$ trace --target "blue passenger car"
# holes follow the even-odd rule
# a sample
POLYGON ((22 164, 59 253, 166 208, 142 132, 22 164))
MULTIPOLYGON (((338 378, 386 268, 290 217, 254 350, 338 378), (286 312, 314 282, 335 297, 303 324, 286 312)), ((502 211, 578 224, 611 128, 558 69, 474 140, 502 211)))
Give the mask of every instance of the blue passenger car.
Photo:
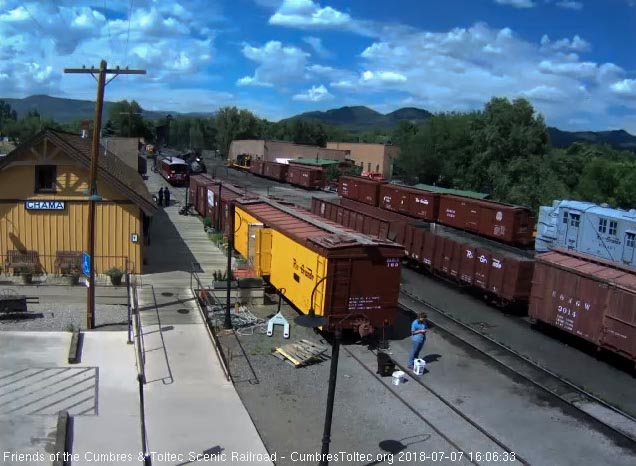
POLYGON ((605 259, 620 264, 636 268, 636 208, 628 211, 610 208, 606 205, 597 205, 592 203, 565 200, 554 201, 552 206, 544 206, 540 207, 535 248, 539 252, 544 252, 556 247, 573 250, 605 259))

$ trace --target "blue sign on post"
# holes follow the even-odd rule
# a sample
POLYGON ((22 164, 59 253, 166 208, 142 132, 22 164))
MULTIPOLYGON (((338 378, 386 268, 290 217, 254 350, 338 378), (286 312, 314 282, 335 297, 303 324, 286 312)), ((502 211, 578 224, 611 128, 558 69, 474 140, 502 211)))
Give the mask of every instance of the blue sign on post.
POLYGON ((87 276, 90 276, 90 255, 83 251, 82 256, 82 269, 83 273, 87 276))

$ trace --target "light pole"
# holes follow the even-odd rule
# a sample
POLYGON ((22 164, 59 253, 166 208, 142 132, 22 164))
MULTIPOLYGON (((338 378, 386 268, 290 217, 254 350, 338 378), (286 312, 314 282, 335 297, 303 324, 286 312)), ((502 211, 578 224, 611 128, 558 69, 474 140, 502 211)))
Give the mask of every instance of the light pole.
MULTIPOLYGON (((333 410, 339 358, 339 351, 342 332, 337 322, 334 331, 334 340, 332 348, 327 402, 323 432, 321 454, 319 466, 327 466, 329 463, 328 459, 329 453, 333 410)), ((299 316, 294 319, 295 323, 303 327, 310 328, 314 328, 328 325, 328 319, 322 316, 316 316, 314 308, 314 295, 317 288, 324 280, 339 274, 325 275, 317 282, 312 291, 309 311, 307 315, 303 315, 299 316)))

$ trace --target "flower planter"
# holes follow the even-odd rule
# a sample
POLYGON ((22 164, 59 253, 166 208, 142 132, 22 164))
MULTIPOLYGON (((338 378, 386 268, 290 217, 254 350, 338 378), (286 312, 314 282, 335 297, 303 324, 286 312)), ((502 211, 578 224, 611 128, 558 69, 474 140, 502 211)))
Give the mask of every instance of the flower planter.
POLYGON ((31 284, 33 276, 32 273, 22 273, 21 276, 23 284, 31 284))

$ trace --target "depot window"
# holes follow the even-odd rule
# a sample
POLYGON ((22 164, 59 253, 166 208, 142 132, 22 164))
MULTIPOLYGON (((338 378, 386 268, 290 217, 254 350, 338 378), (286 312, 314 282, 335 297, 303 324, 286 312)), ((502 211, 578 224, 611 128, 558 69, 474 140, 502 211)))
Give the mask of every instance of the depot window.
POLYGON ((566 212, 564 212, 563 217, 563 223, 566 224, 568 223, 568 213, 566 212))
POLYGON ((636 234, 632 233, 627 233, 626 236, 626 247, 632 248, 636 247, 636 234))
POLYGON ((35 192, 56 192, 56 166, 44 165, 39 165, 35 167, 35 192))
POLYGON ((607 231, 607 219, 602 218, 600 219, 599 220, 599 225, 598 229, 599 233, 606 233, 607 231))
POLYGON ((617 225, 618 225, 616 221, 610 221, 609 226, 609 234, 615 236, 617 235, 617 225))
POLYGON ((580 223, 580 215, 578 214, 570 214, 570 225, 578 228, 580 223))

